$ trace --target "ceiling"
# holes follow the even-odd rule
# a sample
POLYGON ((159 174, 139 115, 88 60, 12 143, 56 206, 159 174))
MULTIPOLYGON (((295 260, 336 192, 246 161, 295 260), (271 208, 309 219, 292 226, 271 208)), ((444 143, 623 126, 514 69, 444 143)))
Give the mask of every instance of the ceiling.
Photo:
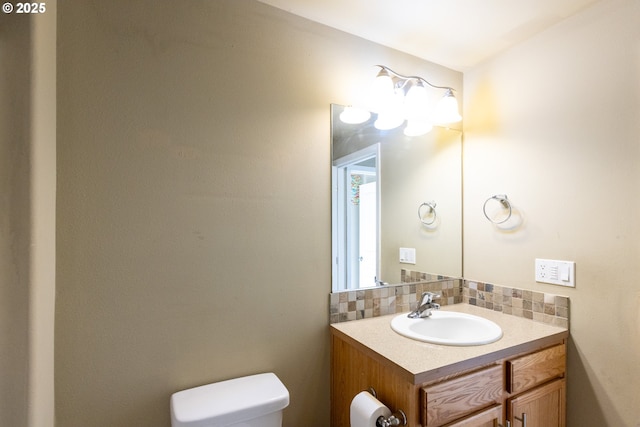
POLYGON ((386 46, 459 71, 464 71, 514 45, 563 20, 599 0, 258 0, 286 11, 386 46))

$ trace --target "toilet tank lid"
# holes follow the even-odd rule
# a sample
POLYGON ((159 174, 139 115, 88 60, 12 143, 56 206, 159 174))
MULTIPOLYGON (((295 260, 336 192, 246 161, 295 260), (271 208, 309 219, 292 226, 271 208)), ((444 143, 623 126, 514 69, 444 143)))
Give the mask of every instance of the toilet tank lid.
POLYGON ((284 409, 289 403, 289 393, 285 386, 274 373, 264 373, 205 385, 177 392, 172 395, 170 404, 173 427, 194 427, 222 425, 251 419, 284 409))

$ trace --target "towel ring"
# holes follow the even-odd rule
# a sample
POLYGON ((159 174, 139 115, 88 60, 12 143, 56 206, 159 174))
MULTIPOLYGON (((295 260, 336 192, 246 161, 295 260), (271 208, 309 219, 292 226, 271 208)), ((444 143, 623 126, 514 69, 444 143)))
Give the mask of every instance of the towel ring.
POLYGON ((425 202, 420 205, 418 209, 418 216, 420 220, 423 225, 433 225, 436 220, 437 215, 436 212, 435 207, 436 209, 436 204, 433 200, 429 202, 425 202), (422 212, 422 208, 425 207, 426 205, 429 209, 428 213, 432 215, 432 220, 430 221, 425 221, 423 218, 422 212))
POLYGON ((489 198, 484 202, 483 209, 484 216, 491 222, 494 224, 501 224, 507 221, 511 218, 512 214, 512 208, 511 204, 508 199, 506 194, 504 195, 495 195, 489 198), (497 221, 489 217, 487 213, 487 205, 491 200, 495 200, 499 202, 505 209, 508 209, 508 214, 503 220, 497 221))

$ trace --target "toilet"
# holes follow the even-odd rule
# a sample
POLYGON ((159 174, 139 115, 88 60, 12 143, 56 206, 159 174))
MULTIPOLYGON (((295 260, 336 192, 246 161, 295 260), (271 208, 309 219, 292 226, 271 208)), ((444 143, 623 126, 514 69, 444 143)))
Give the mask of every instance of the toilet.
POLYGON ((289 393, 287 389, 274 373, 263 373, 205 385, 177 392, 172 395, 170 400, 171 422, 171 427, 281 427, 283 410, 289 405, 289 393))

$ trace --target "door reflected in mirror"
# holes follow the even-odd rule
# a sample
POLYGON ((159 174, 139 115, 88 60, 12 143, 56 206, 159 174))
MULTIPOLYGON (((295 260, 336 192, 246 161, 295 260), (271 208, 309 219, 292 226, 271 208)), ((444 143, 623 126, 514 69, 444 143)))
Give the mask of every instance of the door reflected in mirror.
POLYGON ((417 271, 435 276, 462 277, 461 131, 436 127, 425 136, 405 136, 401 128, 384 131, 374 128, 376 114, 362 124, 343 123, 339 116, 345 110, 341 105, 331 105, 332 161, 332 291, 364 289, 382 285, 401 283, 401 270, 417 271), (420 217, 420 207, 428 202, 436 205, 435 212, 421 210, 437 220, 431 224, 420 217), (415 259, 401 258, 401 250, 415 250, 415 259))
POLYGON ((333 165, 334 187, 334 219, 338 237, 335 242, 337 254, 335 277, 335 288, 340 290, 365 288, 375 286, 378 275, 379 263, 379 219, 378 150, 379 144, 375 144, 335 160, 333 165))

